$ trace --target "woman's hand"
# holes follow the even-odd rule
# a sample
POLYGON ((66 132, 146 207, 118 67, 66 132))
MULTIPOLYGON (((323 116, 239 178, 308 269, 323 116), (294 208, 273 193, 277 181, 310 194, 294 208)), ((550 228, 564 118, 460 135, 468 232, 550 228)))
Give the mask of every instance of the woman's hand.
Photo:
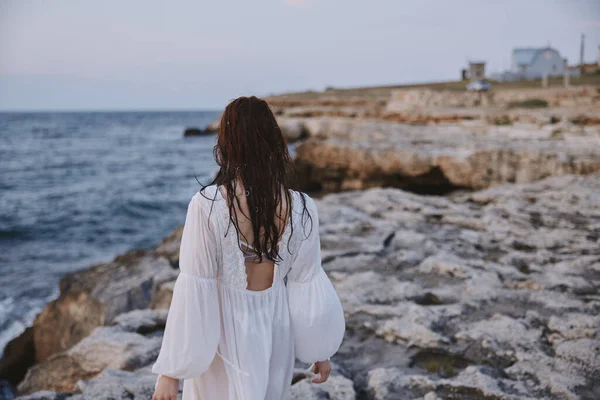
POLYGON ((313 372, 316 374, 320 374, 320 376, 313 379, 312 380, 313 383, 321 383, 326 382, 328 378, 331 371, 331 366, 329 360, 324 360, 326 361, 315 362, 313 372))
POLYGON ((158 379, 155 390, 152 400, 176 400, 178 394, 179 388, 179 380, 166 376, 161 375, 158 379))

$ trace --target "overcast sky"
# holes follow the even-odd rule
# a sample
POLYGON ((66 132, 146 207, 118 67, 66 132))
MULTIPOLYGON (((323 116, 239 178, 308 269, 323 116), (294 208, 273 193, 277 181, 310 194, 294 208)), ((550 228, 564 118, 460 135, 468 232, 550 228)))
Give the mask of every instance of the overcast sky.
POLYGON ((141 0, 66 1, 56 0, 1 0, 0 5, 0 110, 77 110, 220 109, 232 98, 246 94, 264 95, 288 91, 321 90, 327 86, 342 87, 456 80, 469 59, 486 61, 488 73, 509 69, 512 47, 553 46, 572 64, 579 61, 580 34, 586 34, 586 61, 597 60, 600 41, 600 0, 263 0, 197 0, 189 1, 141 0))

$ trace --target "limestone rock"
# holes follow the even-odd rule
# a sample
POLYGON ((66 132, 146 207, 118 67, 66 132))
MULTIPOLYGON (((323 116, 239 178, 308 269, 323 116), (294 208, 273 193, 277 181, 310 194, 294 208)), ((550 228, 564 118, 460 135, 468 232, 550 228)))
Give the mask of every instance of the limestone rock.
POLYGON ((108 368, 128 370, 133 370, 149 364, 155 360, 158 354, 162 340, 162 336, 148 337, 135 333, 126 331, 118 326, 104 326, 96 328, 91 335, 87 337, 68 350, 54 355, 29 369, 25 378, 18 386, 19 393, 28 394, 42 389, 60 392, 71 392, 75 390, 77 381, 91 378, 108 368))
POLYGON ((61 293, 59 298, 49 303, 35 319, 33 329, 37 361, 43 361, 51 355, 66 349, 87 336, 97 327, 111 322, 115 316, 130 310, 146 308, 151 304, 157 285, 163 282, 173 280, 177 272, 169 264, 165 258, 157 257, 150 251, 135 251, 118 257, 112 262, 70 274, 61 280, 61 293))
POLYGON ((346 400, 353 400, 357 397, 353 387, 353 381, 342 376, 331 374, 329 378, 325 383, 319 384, 312 383, 309 378, 303 379, 293 385, 290 392, 290 398, 295 400, 306 399, 315 399, 346 400))
POLYGON ((203 136, 211 134, 213 132, 208 132, 204 130, 197 128, 186 128, 184 131, 184 137, 201 136, 203 136))
POLYGON ((166 324, 167 314, 168 309, 159 309, 155 310, 147 309, 142 310, 135 310, 119 315, 114 319, 114 323, 127 332, 134 332, 142 334, 147 334, 158 331, 163 331, 166 324))
POLYGON ((303 120, 299 118, 294 118, 278 117, 277 122, 283 135, 289 143, 308 138, 309 133, 304 124, 303 120))
POLYGON ((486 133, 474 132, 457 125, 425 126, 409 126, 378 121, 354 120, 323 117, 304 122, 312 136, 297 147, 295 161, 301 186, 307 189, 331 191, 362 189, 375 186, 390 186, 421 193, 443 194, 460 188, 479 189, 507 182, 526 183, 554 175, 575 174, 587 174, 600 170, 600 140, 597 134, 573 137, 569 136, 561 140, 549 140, 550 133, 542 135, 537 127, 524 126, 521 131, 515 129, 505 130, 500 127, 488 127, 486 133))
POLYGON ((0 379, 6 379, 10 384, 15 385, 22 380, 27 370, 35 361, 35 350, 33 336, 33 328, 28 327, 23 333, 16 338, 10 341, 5 347, 2 358, 0 361, 0 379))
MULTIPOLYGON (((136 400, 151 399, 154 392, 154 388, 156 381, 156 375, 152 373, 147 367, 133 372, 113 369, 107 369, 97 376, 89 380, 78 382, 77 388, 80 393, 71 397, 72 400, 105 399, 125 400, 132 399, 136 400)), ((177 398, 181 400, 181 392, 177 398)))
MULTIPOLYGON (((346 337, 339 352, 331 358, 336 368, 328 385, 312 385, 297 372, 293 388, 294 398, 319 398, 420 399, 595 399, 600 395, 597 377, 600 372, 598 328, 600 309, 600 174, 555 176, 534 183, 501 185, 477 192, 456 193, 446 197, 424 196, 388 187, 331 194, 316 200, 321 220, 323 265, 339 295, 346 315, 346 337)), ((151 363, 156 354, 172 287, 180 235, 176 232, 154 251, 124 258, 102 272, 81 273, 87 284, 72 282, 64 293, 85 293, 102 304, 103 325, 82 341, 32 368, 21 387, 29 391, 51 389, 79 396, 104 391, 114 398, 144 398, 145 377, 139 368, 151 363), (119 299, 136 298, 139 289, 134 286, 151 278, 136 269, 152 271, 151 294, 132 308, 119 299), (135 276, 130 283, 108 284, 109 277, 121 278, 131 270, 135 276), (113 296, 105 289, 94 285, 111 285, 113 296), (106 373, 107 368, 128 371, 106 373)), ((76 320, 71 314, 72 330, 77 330, 76 320)))
POLYGON ((205 126, 204 132, 210 133, 214 133, 218 132, 220 123, 220 118, 205 126))

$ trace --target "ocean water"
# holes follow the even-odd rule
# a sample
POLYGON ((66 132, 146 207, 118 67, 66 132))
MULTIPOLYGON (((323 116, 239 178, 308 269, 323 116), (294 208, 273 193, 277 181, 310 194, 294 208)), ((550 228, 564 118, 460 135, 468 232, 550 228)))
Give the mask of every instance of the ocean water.
POLYGON ((183 138, 183 130, 189 126, 204 127, 218 116, 218 112, 125 112, 99 113, 0 113, 0 348, 30 325, 36 315, 48 301, 57 296, 59 279, 69 272, 113 259, 117 255, 131 249, 151 247, 184 222, 187 203, 199 186, 195 176, 203 183, 210 181, 217 170, 212 151, 216 140, 215 136, 183 138))

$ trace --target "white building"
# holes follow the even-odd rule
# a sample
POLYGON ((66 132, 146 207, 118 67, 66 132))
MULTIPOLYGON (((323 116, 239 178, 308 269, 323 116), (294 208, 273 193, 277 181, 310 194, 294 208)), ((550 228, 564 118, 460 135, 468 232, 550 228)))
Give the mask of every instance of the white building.
POLYGON ((495 79, 503 81, 509 80, 532 79, 538 79, 545 75, 552 76, 562 76, 566 71, 571 75, 577 75, 577 72, 567 70, 567 60, 561 56, 558 51, 550 47, 542 48, 517 48, 513 49, 511 70, 494 76, 495 79))
POLYGON ((519 48, 513 49, 512 58, 512 67, 511 72, 517 74, 522 74, 529 78, 538 78, 547 75, 552 76, 563 75, 566 67, 566 59, 563 59, 558 51, 549 47, 544 48, 519 48))

